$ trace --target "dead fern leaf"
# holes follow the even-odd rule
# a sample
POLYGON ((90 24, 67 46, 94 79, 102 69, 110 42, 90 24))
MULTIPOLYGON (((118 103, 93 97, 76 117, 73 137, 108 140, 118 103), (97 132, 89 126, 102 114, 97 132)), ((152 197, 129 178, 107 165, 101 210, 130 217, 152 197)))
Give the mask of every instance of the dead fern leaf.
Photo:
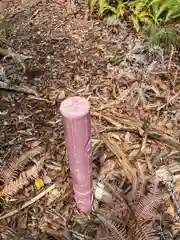
POLYGON ((103 182, 107 189, 112 195, 114 200, 114 208, 112 208, 112 205, 110 206, 105 205, 105 204, 101 206, 100 211, 104 212, 107 217, 108 213, 112 216, 117 217, 121 219, 127 217, 128 217, 129 213, 129 207, 125 199, 125 197, 123 191, 120 187, 118 187, 114 184, 113 184, 105 181, 103 182))
POLYGON ((134 213, 138 219, 144 219, 149 220, 156 216, 157 216, 158 210, 158 208, 170 197, 166 194, 161 192, 158 194, 149 194, 146 196, 141 197, 138 204, 133 207, 134 213))
POLYGON ((149 177, 144 177, 144 179, 134 179, 134 182, 132 184, 132 190, 127 193, 126 197, 127 201, 136 205, 139 204, 140 199, 141 199, 145 196, 149 194, 150 197, 150 194, 157 195, 157 191, 159 182, 158 179, 154 178, 154 176, 147 176, 149 177))
POLYGON ((43 147, 38 146, 38 147, 35 148, 24 153, 18 158, 14 159, 13 161, 2 167, 1 166, 0 173, 0 178, 2 183, 7 184, 11 181, 10 180, 17 177, 17 171, 19 171, 23 170, 24 166, 28 163, 30 159, 43 152, 43 147))
POLYGON ((104 216, 106 216, 106 219, 124 219, 129 217, 129 210, 128 205, 123 202, 120 205, 120 202, 116 203, 114 203, 114 207, 112 209, 112 205, 110 206, 105 205, 107 204, 102 204, 99 209, 98 212, 104 216))
POLYGON ((95 239, 98 240, 106 240, 107 238, 108 235, 109 237, 110 233, 110 232, 106 225, 104 225, 104 223, 98 220, 98 222, 97 220, 98 226, 95 239))
POLYGON ((118 187, 114 184, 106 182, 108 181, 103 181, 103 183, 106 187, 111 194, 112 192, 112 195, 117 199, 115 200, 121 202, 125 200, 123 198, 124 196, 123 190, 119 187, 118 187))
POLYGON ((17 179, 16 180, 12 180, 6 185, 4 187, 0 193, 0 197, 10 197, 14 195, 20 190, 27 185, 28 185, 30 180, 36 178, 41 170, 43 166, 44 160, 42 160, 39 162, 31 168, 21 173, 17 179))
POLYGON ((101 222, 103 222, 105 226, 109 229, 110 232, 110 236, 106 236, 106 239, 117 240, 130 240, 127 233, 126 229, 123 224, 122 222, 118 223, 118 224, 111 221, 112 220, 107 220, 103 215, 97 214, 97 216, 101 222))
POLYGON ((134 220, 134 221, 129 223, 129 232, 131 236, 131 239, 136 240, 159 240, 159 238, 156 233, 154 229, 150 225, 147 221, 138 221, 134 220))

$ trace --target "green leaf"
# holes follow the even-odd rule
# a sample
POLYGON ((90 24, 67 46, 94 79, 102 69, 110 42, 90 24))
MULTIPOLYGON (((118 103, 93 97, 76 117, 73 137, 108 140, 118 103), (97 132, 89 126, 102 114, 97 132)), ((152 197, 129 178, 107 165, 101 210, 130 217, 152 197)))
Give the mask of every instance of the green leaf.
POLYGON ((132 15, 132 21, 135 28, 138 33, 140 29, 140 27, 139 21, 136 15, 132 15))
POLYGON ((148 3, 148 7, 152 6, 153 5, 157 5, 161 2, 163 1, 161 0, 151 0, 149 4, 148 3))
POLYGON ((116 13, 116 8, 109 5, 108 4, 106 1, 107 0, 99 0, 99 9, 98 13, 100 17, 102 17, 103 13, 108 10, 114 13, 115 15, 116 13))
POLYGON ((150 17, 148 13, 144 11, 140 12, 137 16, 137 17, 139 21, 139 22, 146 23, 150 21, 150 17))
POLYGON ((99 0, 99 12, 98 10, 99 16, 102 16, 104 11, 105 11, 106 1, 107 0, 99 0))
POLYGON ((118 3, 116 11, 117 17, 121 17, 125 14, 124 13, 125 6, 123 2, 119 1, 119 5, 118 3))
POLYGON ((89 4, 91 15, 93 13, 97 0, 89 0, 89 4))
POLYGON ((169 10, 166 16, 165 21, 166 22, 173 20, 171 19, 175 20, 179 18, 180 18, 180 11, 178 12, 172 11, 174 10, 169 10))
POLYGON ((145 6, 145 3, 141 2, 140 2, 136 4, 135 8, 137 12, 138 12, 142 11, 145 6))
POLYGON ((117 17, 114 13, 113 15, 109 15, 107 19, 108 25, 113 25, 113 24, 117 19, 117 17))
POLYGON ((106 5, 104 9, 107 10, 108 10, 114 13, 115 15, 117 11, 115 7, 112 7, 108 5, 106 5))

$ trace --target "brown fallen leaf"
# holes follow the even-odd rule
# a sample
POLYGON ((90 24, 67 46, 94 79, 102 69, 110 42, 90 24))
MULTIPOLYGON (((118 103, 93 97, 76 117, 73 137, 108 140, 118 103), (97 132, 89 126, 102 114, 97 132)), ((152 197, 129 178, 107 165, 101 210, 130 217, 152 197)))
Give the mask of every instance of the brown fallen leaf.
POLYGON ((172 202, 170 199, 168 202, 168 206, 169 205, 166 211, 166 213, 167 213, 172 217, 174 218, 176 216, 176 212, 172 202))
POLYGON ((110 160, 106 160, 103 164, 101 168, 100 172, 99 176, 100 174, 100 179, 102 179, 106 178, 107 174, 108 176, 112 174, 113 174, 115 170, 116 164, 113 160, 109 159, 110 160))
POLYGON ((121 147, 117 144, 118 143, 107 135, 109 134, 103 134, 102 137, 102 139, 108 148, 116 155, 117 159, 117 164, 123 169, 126 176, 130 181, 133 181, 134 178, 136 178, 136 169, 132 167, 129 161, 129 160, 126 155, 123 151, 121 147))

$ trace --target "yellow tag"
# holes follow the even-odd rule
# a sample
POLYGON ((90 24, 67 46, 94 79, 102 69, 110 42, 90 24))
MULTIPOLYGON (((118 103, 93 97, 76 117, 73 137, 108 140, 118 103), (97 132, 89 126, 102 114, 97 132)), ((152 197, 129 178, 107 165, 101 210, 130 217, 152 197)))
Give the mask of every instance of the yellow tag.
POLYGON ((35 181, 35 187, 38 191, 39 190, 44 187, 44 183, 42 179, 40 178, 36 178, 35 181))

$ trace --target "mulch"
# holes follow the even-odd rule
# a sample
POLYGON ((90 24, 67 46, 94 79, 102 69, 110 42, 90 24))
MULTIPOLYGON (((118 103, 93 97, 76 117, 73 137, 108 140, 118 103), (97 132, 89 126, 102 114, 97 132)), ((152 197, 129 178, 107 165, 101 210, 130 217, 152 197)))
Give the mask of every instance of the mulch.
MULTIPOLYGON (((7 28, 6 38, 1 43, 1 47, 10 49, 9 57, 1 58, 0 111, 0 161, 2 168, 8 164, 21 158, 28 162, 21 168, 17 169, 14 177, 18 176, 34 162, 43 161, 43 166, 38 176, 43 180, 44 186, 38 190, 34 185, 34 179, 30 179, 29 183, 17 192, 6 196, 2 196, 0 222, 1 239, 71 239, 68 230, 63 231, 72 214, 78 212, 74 203, 72 187, 64 143, 64 136, 61 116, 59 110, 61 102, 67 97, 77 95, 87 97, 91 104, 93 155, 93 172, 102 178, 106 176, 124 176, 131 184, 133 181, 132 174, 142 181, 148 176, 152 176, 161 168, 174 164, 178 165, 180 153, 179 133, 180 113, 180 69, 178 53, 172 48, 169 55, 165 54, 159 47, 153 48, 136 36, 125 22, 121 22, 116 30, 108 27, 105 20, 101 21, 94 17, 90 16, 86 2, 36 0, 28 1, 6 0, 4 10, 4 15, 7 28), (21 209, 11 216, 3 219, 4 215, 17 209, 21 209), (28 155, 31 150, 35 151, 39 146, 41 150, 38 154, 28 155), (52 189, 42 197, 40 194, 53 185, 52 189), (37 201, 31 202, 37 195, 41 196, 37 201)), ((180 171, 177 166, 176 171, 172 170, 172 175, 178 175, 180 171)), ((171 185, 177 186, 179 178, 175 178, 171 185)), ((178 214, 175 212, 174 223, 178 223, 178 214)), ((80 234, 76 239, 85 239, 80 234)), ((176 224, 176 232, 180 225, 176 224)), ((162 179, 167 179, 163 174, 162 179)))

